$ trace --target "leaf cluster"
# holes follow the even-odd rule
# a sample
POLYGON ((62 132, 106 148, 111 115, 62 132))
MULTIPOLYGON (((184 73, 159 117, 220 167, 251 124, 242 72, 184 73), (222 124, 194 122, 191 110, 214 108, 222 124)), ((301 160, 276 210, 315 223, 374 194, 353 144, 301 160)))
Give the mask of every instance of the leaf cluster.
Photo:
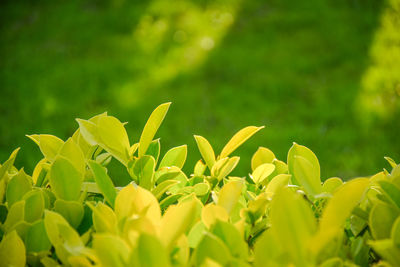
POLYGON ((236 149, 264 127, 249 126, 236 133, 223 148, 220 153, 216 153, 207 139, 198 135, 194 137, 202 157, 194 167, 192 174, 188 175, 182 171, 187 155, 187 145, 175 147, 160 156, 160 140, 154 138, 171 104, 165 103, 156 108, 150 116, 138 141, 131 143, 123 123, 105 112, 88 120, 77 119, 79 126, 73 136, 65 141, 51 135, 41 134, 27 136, 37 144, 43 155, 30 176, 22 169, 17 169, 14 164, 18 149, 0 166, 0 266, 225 266, 400 266, 400 166, 387 157, 393 171, 384 170, 371 177, 356 178, 346 182, 335 176, 322 182, 319 161, 311 150, 295 143, 289 150, 286 162, 278 159, 268 148, 260 147, 251 158, 251 172, 245 177, 234 177, 230 175, 241 159, 233 155, 236 149), (115 187, 107 169, 112 157, 122 163, 131 182, 123 187, 115 187))

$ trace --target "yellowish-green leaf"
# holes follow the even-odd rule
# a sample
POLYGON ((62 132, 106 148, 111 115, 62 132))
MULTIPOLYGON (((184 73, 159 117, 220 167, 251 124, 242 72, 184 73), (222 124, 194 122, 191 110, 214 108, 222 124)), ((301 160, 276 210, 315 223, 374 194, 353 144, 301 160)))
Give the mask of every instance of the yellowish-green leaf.
POLYGON ((137 264, 133 266, 150 267, 159 267, 163 266, 167 267, 170 266, 169 255, 165 248, 156 237, 143 233, 142 233, 138 239, 137 246, 133 254, 133 260, 130 262, 137 264))
POLYGON ((281 188, 275 195, 272 201, 270 215, 272 227, 271 228, 280 247, 283 248, 290 260, 290 262, 296 266, 307 266, 308 261, 307 257, 307 246, 304 244, 308 244, 315 233, 317 229, 313 213, 310 207, 301 195, 297 195, 288 188, 281 188))
POLYGON ((315 196, 322 192, 322 187, 320 178, 319 173, 319 164, 318 166, 311 164, 311 162, 305 158, 301 156, 296 156, 295 154, 293 161, 293 172, 291 173, 295 178, 299 184, 303 187, 306 192, 312 196, 315 196))
POLYGON ((107 170, 98 163, 94 161, 89 161, 88 164, 93 174, 96 183, 104 196, 104 197, 108 203, 110 203, 112 207, 114 207, 116 195, 116 191, 112 181, 110 177, 108 176, 107 171, 107 170))
POLYGON ((131 184, 122 189, 118 194, 115 201, 115 212, 119 220, 125 218, 129 218, 136 215, 140 215, 145 216, 151 220, 154 225, 158 225, 161 219, 161 211, 157 200, 151 192, 144 189, 138 186, 136 188, 131 184))
POLYGON ((188 231, 190 226, 192 225, 196 217, 196 207, 197 205, 195 200, 190 201, 186 201, 169 207, 162 218, 160 230, 160 239, 163 245, 168 248, 171 249, 173 245, 181 235, 188 231))
POLYGON ((97 126, 98 128, 98 133, 101 140, 102 145, 101 146, 110 153, 121 162, 126 165, 129 160, 129 154, 130 146, 128 136, 123 124, 116 118, 111 116, 107 116, 99 118, 97 126))
POLYGON ((24 171, 22 168, 18 173, 11 178, 7 185, 6 194, 6 199, 8 203, 8 207, 10 208, 14 203, 22 199, 23 196, 32 189, 32 183, 29 177, 24 171))
POLYGON ((212 228, 211 232, 221 239, 230 250, 232 256, 242 259, 247 260, 248 253, 248 248, 247 244, 244 239, 234 225, 230 223, 221 221, 217 221, 212 228))
POLYGON ((27 222, 31 223, 42 218, 43 213, 45 208, 45 200, 44 195, 42 191, 36 189, 36 190, 31 191, 24 195, 25 204, 24 211, 24 220, 27 222))
POLYGON ((51 246, 50 240, 48 238, 43 220, 38 220, 40 221, 35 222, 29 229, 26 236, 25 241, 26 248, 27 252, 37 252, 46 251, 50 250, 51 246))
POLYGON ((140 138, 139 145, 139 157, 142 157, 146 152, 148 147, 152 141, 166 114, 168 110, 171 103, 170 102, 159 105, 155 110, 154 110, 147 121, 140 138))
POLYGON ((76 119, 79 125, 79 129, 81 134, 87 143, 91 145, 92 146, 99 145, 101 142, 99 135, 98 130, 97 124, 91 121, 79 119, 76 119))
POLYGON ((322 190, 323 192, 327 192, 332 193, 343 184, 343 182, 340 178, 336 177, 333 177, 328 179, 323 183, 322 190))
POLYGON ((231 258, 230 252, 226 245, 225 245, 221 239, 210 233, 205 233, 204 237, 198 246, 195 252, 195 258, 196 266, 199 266, 205 262, 208 258, 213 260, 218 263, 222 266, 226 266, 231 258))
POLYGON ((12 232, 4 236, 4 237, 0 244, 0 257, 1 261, 0 266, 24 267, 26 263, 25 246, 21 239, 18 235, 16 231, 12 231, 12 232))
POLYGON ((171 149, 166 153, 160 163, 159 168, 175 166, 179 168, 182 168, 186 160, 187 154, 187 145, 183 145, 171 149))
POLYGON ((257 132, 262 129, 264 128, 264 126, 258 127, 253 126, 249 126, 242 129, 234 135, 221 151, 220 158, 222 158, 227 157, 241 145, 257 132))
POLYGON ((233 208, 236 204, 241 194, 244 184, 243 180, 233 180, 224 185, 220 192, 219 193, 217 205, 222 207, 226 209, 227 213, 230 214, 233 208))
POLYGON ((77 228, 81 222, 83 218, 84 214, 84 210, 82 205, 80 202, 76 201, 66 201, 62 199, 57 199, 54 204, 54 210, 64 217, 72 227, 77 228))
POLYGON ((369 225, 372 235, 374 239, 385 239, 390 238, 392 226, 399 215, 400 217, 400 213, 392 206, 382 202, 377 202, 373 207, 370 212, 369 217, 369 225))
POLYGON ((275 158, 275 156, 273 152, 267 148, 263 147, 259 147, 255 153, 254 154, 251 160, 251 167, 253 172, 259 165, 266 163, 272 163, 275 158))
POLYGON ((131 250, 127 242, 126 242, 121 238, 117 236, 106 233, 101 234, 96 234, 93 239, 93 248, 95 251, 97 256, 101 263, 101 266, 124 267, 128 266, 129 257, 131 250))
POLYGON ((271 163, 264 163, 262 164, 257 166, 255 170, 253 171, 252 176, 253 181, 257 184, 259 184, 263 182, 268 176, 272 174, 275 169, 275 165, 271 163))
POLYGON ((202 160, 198 160, 194 168, 194 172, 193 172, 195 176, 199 176, 203 175, 207 167, 207 165, 203 163, 203 161, 202 160))
POLYGON ((370 182, 368 178, 357 178, 346 183, 337 189, 323 211, 322 217, 320 221, 319 230, 313 241, 312 251, 316 254, 333 238, 338 234, 344 225, 346 219, 350 216, 353 209, 361 200, 370 182))
POLYGON ((42 153, 49 161, 53 161, 58 154, 59 151, 64 143, 64 141, 57 137, 52 135, 45 134, 41 134, 39 135, 27 135, 30 139, 34 141, 39 147, 42 153))
POLYGON ((153 188, 154 182, 155 162, 154 158, 152 156, 144 155, 136 161, 133 169, 133 173, 137 180, 140 186, 148 190, 154 189, 153 188))
POLYGON ((79 146, 74 142, 72 138, 69 138, 61 147, 59 153, 59 155, 63 156, 69 160, 79 172, 84 173, 85 171, 85 158, 83 153, 79 146))
POLYGON ((161 199, 159 198, 170 188, 175 185, 179 183, 179 181, 177 180, 165 180, 156 186, 152 191, 152 192, 157 199, 161 199))
POLYGON ((399 216, 394 223, 392 227, 391 234, 391 238, 396 246, 400 247, 400 216, 399 216))
POLYGON ((66 200, 78 200, 80 195, 81 186, 83 181, 83 174, 79 172, 69 160, 62 156, 58 156, 55 160, 51 167, 50 172, 50 184, 53 191, 57 197, 66 200))
POLYGON ((213 167, 212 173, 219 181, 226 177, 232 172, 239 162, 240 158, 240 157, 235 156, 235 157, 230 158, 226 160, 222 165, 216 164, 220 162, 219 160, 213 167))
POLYGON ((265 190, 266 197, 269 199, 271 199, 278 190, 279 189, 285 186, 287 186, 291 177, 291 175, 285 174, 280 174, 271 179, 265 190))
POLYGON ((215 163, 215 154, 213 149, 208 140, 201 136, 195 135, 194 136, 195 139, 201 155, 208 167, 210 172, 215 163))
POLYGON ((115 234, 117 233, 117 220, 116 216, 114 212, 111 208, 106 205, 102 203, 98 203, 95 208, 92 204, 88 203, 90 208, 92 209, 93 213, 92 212, 93 225, 97 233, 103 233, 101 232, 115 234))
POLYGON ((224 221, 228 221, 229 217, 229 215, 227 211, 224 207, 218 206, 213 203, 210 203, 202 208, 202 213, 201 215, 202 221, 207 228, 209 228, 214 224, 215 224, 217 220, 224 221))
POLYGON ((320 178, 320 167, 319 162, 316 156, 311 150, 304 146, 293 143, 293 145, 290 149, 288 153, 288 157, 287 160, 289 173, 292 174, 292 179, 295 184, 300 185, 300 180, 299 182, 294 172, 294 168, 295 156, 299 156, 305 158, 311 164, 313 173, 313 176, 318 177, 319 180, 320 178))

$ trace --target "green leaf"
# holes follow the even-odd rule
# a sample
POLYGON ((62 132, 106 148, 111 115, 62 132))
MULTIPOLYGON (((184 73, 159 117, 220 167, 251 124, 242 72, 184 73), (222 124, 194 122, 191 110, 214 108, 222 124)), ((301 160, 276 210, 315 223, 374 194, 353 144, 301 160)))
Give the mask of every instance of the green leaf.
POLYGON ((194 172, 193 172, 195 176, 199 176, 203 175, 207 167, 207 165, 203 163, 203 161, 202 160, 198 160, 194 168, 194 172))
POLYGON ((393 204, 398 208, 400 209, 400 189, 394 184, 388 181, 383 180, 378 182, 382 189, 384 194, 386 195, 391 202, 393 204))
POLYGON ((18 173, 11 178, 7 185, 6 193, 6 197, 8 204, 9 209, 14 203, 22 199, 23 196, 32 189, 32 183, 29 177, 24 171, 22 168, 18 173))
POLYGON ((266 163, 272 163, 275 158, 275 156, 273 152, 267 148, 263 147, 259 147, 252 157, 251 162, 251 167, 253 172, 259 165, 266 163))
POLYGON ((310 161, 305 158, 301 156, 294 156, 293 163, 293 170, 292 174, 308 194, 315 197, 317 195, 322 192, 322 188, 319 173, 319 165, 312 165, 310 161))
POLYGON ((400 214, 395 208, 387 204, 382 202, 377 202, 372 208, 369 215, 369 225, 372 235, 374 239, 383 239, 390 238, 392 226, 397 218, 400 214))
MULTIPOLYGON (((9 170, 13 165, 16 157, 20 148, 16 148, 11 154, 9 158, 4 164, 0 166, 0 181, 2 181, 4 176, 9 170)), ((3 198, 3 194, 0 194, 1 199, 3 198)))
POLYGON ((76 119, 79 125, 80 134, 82 135, 86 142, 92 146, 99 145, 101 142, 98 131, 97 124, 92 121, 84 120, 80 119, 76 119))
POLYGON ((149 146, 145 154, 153 157, 154 158, 156 163, 157 163, 159 158, 160 152, 160 140, 159 138, 157 139, 152 141, 149 146))
POLYGON ((163 245, 168 248, 171 249, 173 245, 182 234, 189 230, 189 228, 193 223, 195 219, 196 215, 196 201, 192 200, 193 201, 186 201, 173 206, 169 206, 161 220, 160 233, 160 239, 163 245))
POLYGON ((219 193, 217 205, 222 207, 230 214, 233 208, 236 204, 241 194, 244 184, 245 183, 241 180, 233 180, 224 185, 220 192, 219 193))
POLYGON ((215 154, 213 149, 208 140, 201 136, 195 135, 194 136, 195 139, 201 155, 207 165, 209 169, 210 171, 215 163, 215 154))
POLYGON ((244 239, 234 225, 230 223, 217 220, 217 221, 212 228, 211 232, 222 240, 229 249, 232 256, 243 259, 247 260, 248 253, 247 252, 248 249, 247 244, 244 239))
POLYGON ((51 161, 55 160, 56 156, 57 156, 59 151, 64 143, 64 141, 57 137, 52 135, 45 134, 35 135, 27 135, 30 139, 34 141, 39 147, 43 155, 50 161, 51 161))
POLYGON ((262 183, 268 176, 272 174, 275 169, 275 165, 270 163, 264 163, 260 165, 253 171, 252 176, 252 178, 255 183, 258 184, 262 183))
POLYGON ((208 193, 210 189, 210 187, 208 183, 198 183, 193 186, 193 192, 198 196, 202 196, 208 193))
POLYGON ((153 236, 143 233, 139 237, 136 248, 133 254, 133 260, 130 261, 137 264, 134 266, 149 267, 158 267, 163 266, 167 267, 170 266, 169 255, 166 250, 164 246, 162 245, 158 239, 153 236))
POLYGON ((134 175, 136 176, 140 186, 148 190, 152 190, 154 183, 155 161, 152 156, 144 155, 136 161, 133 170, 134 175))
POLYGON ((313 173, 313 177, 318 177, 319 180, 320 178, 320 167, 319 162, 316 156, 311 150, 304 146, 293 143, 293 144, 288 153, 288 156, 287 161, 288 165, 289 173, 293 175, 292 178, 294 184, 300 185, 300 183, 295 174, 294 169, 294 162, 296 161, 295 156, 300 156, 306 159, 311 164, 313 173))
POLYGON ((146 152, 155 135, 163 120, 168 110, 171 103, 170 102, 159 105, 155 110, 154 110, 147 121, 140 138, 139 145, 139 157, 142 157, 146 152))
POLYGON ((6 220, 2 226, 2 227, 6 233, 11 231, 17 223, 18 223, 24 220, 25 212, 24 213, 25 207, 25 200, 22 200, 15 203, 14 204, 8 211, 7 217, 6 220))
POLYGON ((211 259, 217 262, 223 266, 227 266, 227 264, 231 258, 229 250, 222 240, 210 233, 205 233, 204 237, 198 246, 194 253, 195 253, 194 257, 195 257, 196 266, 200 266, 207 258, 211 259))
POLYGON ((0 252, 1 266, 24 267, 26 263, 25 247, 23 242, 16 232, 17 231, 13 231, 6 235, 3 239, 0 244, 0 252))
POLYGON ((57 199, 54 204, 55 211, 62 215, 68 222, 72 227, 76 229, 78 227, 82 220, 84 215, 84 211, 83 206, 80 202, 74 201, 66 201, 62 199, 57 199))
POLYGON ((98 163, 94 161, 90 160, 88 164, 92 172, 97 185, 107 202, 111 204, 112 207, 114 207, 116 195, 117 195, 115 188, 111 179, 108 175, 107 173, 107 169, 103 167, 98 163))
POLYGON ((44 220, 40 220, 32 224, 28 231, 25 239, 25 243, 27 252, 39 252, 46 251, 50 250, 51 246, 50 240, 48 238, 45 227, 44 222, 44 220))
POLYGON ((59 155, 55 160, 51 167, 50 172, 50 184, 53 191, 57 197, 66 200, 78 200, 80 196, 80 192, 83 179, 83 174, 76 170, 73 164, 67 159, 59 155))
POLYGON ((160 199, 163 194, 170 188, 175 185, 179 183, 179 181, 177 180, 165 180, 156 186, 152 191, 152 192, 157 199, 160 199))
POLYGON ((175 166, 179 168, 182 168, 186 160, 187 154, 187 145, 183 145, 181 146, 175 147, 169 150, 164 156, 160 163, 159 168, 175 166))
POLYGON ((264 126, 258 127, 253 126, 249 126, 242 129, 234 135, 222 150, 220 154, 220 158, 224 158, 227 157, 241 145, 257 132, 262 129, 264 128, 264 126))
POLYGON ((391 238, 396 246, 399 247, 400 247, 400 218, 399 216, 393 224, 391 232, 391 238))
POLYGON ((42 191, 38 190, 34 190, 27 193, 24 197, 25 202, 24 215, 24 220, 31 223, 42 218, 45 207, 45 200, 42 191))

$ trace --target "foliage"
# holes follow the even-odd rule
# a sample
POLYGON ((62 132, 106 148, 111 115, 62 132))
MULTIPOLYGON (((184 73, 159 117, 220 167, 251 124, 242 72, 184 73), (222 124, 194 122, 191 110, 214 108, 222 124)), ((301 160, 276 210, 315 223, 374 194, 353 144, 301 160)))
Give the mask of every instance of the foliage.
POLYGON ((321 183, 319 160, 310 149, 294 143, 289 152, 286 162, 277 159, 272 151, 261 146, 251 158, 251 173, 245 177, 230 176, 241 158, 232 155, 238 147, 264 127, 249 126, 239 131, 230 139, 218 154, 205 137, 194 135, 202 158, 197 162, 190 176, 181 171, 187 156, 187 146, 177 146, 160 157, 160 141, 154 137, 168 110, 170 102, 156 108, 149 118, 138 142, 132 143, 122 122, 106 113, 100 114, 88 120, 78 119, 79 127, 66 142, 52 135, 29 135, 44 154, 31 175, 26 174, 23 168, 18 170, 14 165, 18 149, 0 166, 0 223, 1 235, 0 250, 1 266, 162 266, 367 266, 376 264, 380 266, 400 266, 400 166, 387 157, 393 171, 382 171, 371 177, 358 178, 345 182, 335 176, 321 183), (115 187, 107 168, 111 158, 117 159, 131 181, 123 187, 115 187))
MULTIPOLYGON (((164 148, 188 144, 188 157, 183 170, 188 173, 199 157, 191 132, 205 136, 216 149, 222 149, 227 137, 247 125, 268 125, 268 130, 250 140, 236 151, 242 162, 234 169, 234 175, 247 172, 251 156, 260 143, 274 151, 277 157, 284 158, 293 140, 312 148, 320 160, 323 178, 337 175, 345 179, 358 175, 371 175, 384 164, 383 155, 400 158, 400 128, 398 124, 399 108, 383 102, 389 113, 393 111, 384 123, 373 123, 365 129, 360 118, 369 116, 365 106, 372 108, 376 90, 393 90, 391 79, 399 77, 399 26, 380 22, 382 16, 396 23, 399 12, 386 12, 387 7, 400 0, 310 0, 304 1, 282 0, 179 0, 172 5, 170 0, 78 0, 60 1, 2 0, 0 4, 0 158, 5 159, 17 143, 25 151, 16 158, 18 166, 24 166, 27 173, 32 171, 40 154, 33 143, 24 137, 24 133, 51 133, 65 140, 75 129, 73 118, 80 116, 86 118, 106 110, 129 123, 126 127, 132 138, 138 139, 147 116, 157 104, 172 101, 176 103, 160 131, 164 148), (369 83, 374 87, 371 95, 365 90, 369 83), (366 104, 356 105, 364 96, 368 97, 366 104)), ((109 167, 114 179, 125 176, 111 161, 109 167)), ((391 101, 393 95, 394 91, 388 91, 384 98, 391 101)))

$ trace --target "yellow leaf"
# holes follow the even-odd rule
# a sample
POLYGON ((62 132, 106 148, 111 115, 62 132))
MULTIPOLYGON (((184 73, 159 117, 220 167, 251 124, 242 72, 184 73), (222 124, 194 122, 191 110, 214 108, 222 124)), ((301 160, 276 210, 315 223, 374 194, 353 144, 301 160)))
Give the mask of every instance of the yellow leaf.
POLYGON ((204 224, 207 228, 209 228, 218 220, 224 221, 227 222, 229 218, 229 216, 225 208, 218 206, 213 203, 210 203, 202 208, 202 215, 201 213, 202 220, 204 224))
POLYGON ((249 126, 242 129, 234 135, 221 151, 220 158, 223 158, 228 156, 241 145, 246 141, 253 135, 260 130, 264 128, 264 126, 259 127, 253 126, 249 126))
POLYGON ((194 137, 195 139, 200 152, 210 171, 212 171, 211 170, 215 163, 215 154, 213 149, 209 142, 204 137, 196 135, 194 135, 194 137))
POLYGON ((24 243, 18 235, 16 231, 12 231, 12 232, 4 236, 0 244, 0 260, 1 258, 0 266, 24 267, 26 263, 26 255, 24 243))
POLYGON ((235 180, 229 182, 223 186, 223 187, 219 193, 217 205, 222 207, 226 209, 229 215, 236 204, 241 194, 244 184, 245 183, 241 180, 235 180))
POLYGON ((263 147, 259 147, 257 151, 254 154, 251 160, 251 167, 253 172, 259 165, 260 165, 264 163, 272 163, 272 162, 275 158, 275 156, 273 152, 267 148, 263 147))
POLYGON ((252 176, 252 178, 255 183, 258 184, 262 183, 268 176, 272 174, 275 169, 275 165, 271 163, 265 163, 260 165, 253 171, 252 176))

